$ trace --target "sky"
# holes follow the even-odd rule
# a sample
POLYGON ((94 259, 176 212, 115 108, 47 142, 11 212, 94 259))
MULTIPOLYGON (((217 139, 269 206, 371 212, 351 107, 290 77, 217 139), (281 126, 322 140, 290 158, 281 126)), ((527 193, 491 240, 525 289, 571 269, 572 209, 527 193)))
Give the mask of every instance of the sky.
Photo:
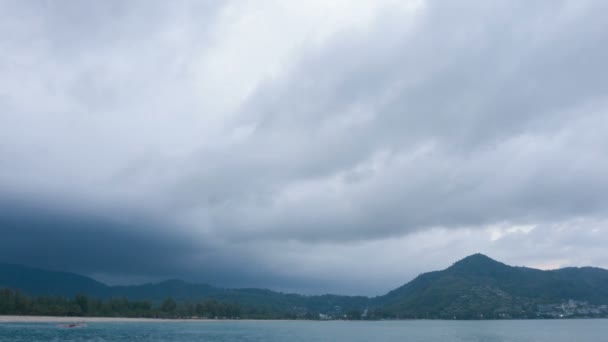
POLYGON ((608 30, 607 1, 432 1, 428 0, 320 1, 148 1, 41 1, 4 0, 0 6, 0 261, 86 274, 109 284, 131 284, 175 278, 227 287, 262 287, 287 292, 380 295, 407 282, 423 272, 441 269, 470 254, 481 252, 505 263, 545 269, 589 265, 608 268, 608 30))

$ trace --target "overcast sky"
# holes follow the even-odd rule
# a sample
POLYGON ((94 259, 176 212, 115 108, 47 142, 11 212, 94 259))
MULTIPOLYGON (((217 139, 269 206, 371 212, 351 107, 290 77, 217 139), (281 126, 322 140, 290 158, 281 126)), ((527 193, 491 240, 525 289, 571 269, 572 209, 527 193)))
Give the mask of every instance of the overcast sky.
POLYGON ((440 269, 469 254, 481 252, 506 263, 547 269, 575 265, 608 266, 608 1, 323 1, 3 1, 0 7, 0 261, 83 273, 112 284, 136 283, 174 277, 228 287, 253 286, 305 293, 381 294, 408 281, 422 272, 440 269))

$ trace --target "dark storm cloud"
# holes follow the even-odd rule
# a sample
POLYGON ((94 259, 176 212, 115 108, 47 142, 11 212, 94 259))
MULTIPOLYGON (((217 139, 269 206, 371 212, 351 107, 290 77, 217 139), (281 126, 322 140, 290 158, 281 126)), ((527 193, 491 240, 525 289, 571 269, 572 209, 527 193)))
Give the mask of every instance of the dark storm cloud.
MULTIPOLYGON (((108 276, 185 277, 217 284, 261 286, 308 291, 327 290, 378 293, 402 281, 420 271, 436 268, 466 254, 496 248, 505 261, 566 265, 552 251, 591 245, 586 222, 602 233, 608 210, 608 135, 608 70, 603 66, 608 58, 607 4, 601 1, 549 2, 510 1, 445 3, 436 1, 284 4, 224 2, 109 2, 105 3, 51 2, 3 2, 0 26, 3 53, 0 63, 0 188, 4 190, 2 236, 0 261, 21 262, 108 276), (36 210, 9 203, 14 193, 27 193, 26 204, 35 199, 36 210), (517 258, 517 243, 544 246, 526 258, 517 258), (421 263, 402 271, 400 258, 414 258, 421 263)), ((580 252, 581 258, 605 265, 608 256, 595 247, 580 252)))
POLYGON ((151 222, 145 218, 118 214, 112 217, 92 212, 80 212, 51 205, 11 197, 1 199, 0 207, 0 260, 13 263, 21 263, 57 269, 67 268, 76 272, 89 272, 93 270, 100 272, 118 272, 124 274, 134 273, 139 275, 162 274, 170 274, 190 255, 203 248, 177 232, 166 229, 162 230, 159 222, 151 222))
MULTIPOLYGON (((193 281, 204 282, 220 286, 263 286, 273 282, 273 276, 260 267, 255 270, 243 269, 241 255, 229 255, 213 246, 185 235, 174 226, 164 223, 158 218, 152 219, 135 214, 116 211, 113 215, 82 211, 12 196, 0 199, 0 261, 7 263, 23 264, 38 267, 76 272, 93 276, 103 281, 107 279, 120 283, 129 283, 139 280, 162 280, 173 277, 180 277, 193 281)), ((300 288, 312 287, 313 284, 302 283, 299 279, 300 288)), ((291 282, 287 279, 280 279, 284 287, 291 282)))

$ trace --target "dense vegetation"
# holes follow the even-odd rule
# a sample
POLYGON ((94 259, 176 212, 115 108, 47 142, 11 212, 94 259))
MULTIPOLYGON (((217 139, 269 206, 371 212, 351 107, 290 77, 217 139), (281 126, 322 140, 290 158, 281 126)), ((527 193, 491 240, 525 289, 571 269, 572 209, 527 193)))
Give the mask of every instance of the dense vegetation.
POLYGON ((388 315, 401 318, 442 318, 446 319, 511 318, 537 318, 538 305, 553 303, 559 303, 570 300, 584 301, 595 305, 608 304, 608 271, 601 269, 588 267, 580 268, 567 268, 549 271, 545 271, 523 267, 514 267, 506 265, 481 254, 475 254, 457 262, 446 270, 426 273, 401 287, 390 292, 386 295, 378 298, 378 303, 388 315))
MULTIPOLYGON (((100 317, 132 317, 155 318, 182 318, 239 319, 243 318, 256 319, 319 319, 319 313, 307 311, 303 308, 297 308, 291 311, 284 311, 277 308, 272 308, 249 306, 244 307, 234 303, 209 300, 177 302, 173 298, 168 298, 156 304, 147 300, 129 300, 125 298, 112 298, 105 300, 80 295, 70 298, 55 296, 44 296, 30 297, 20 292, 5 288, 0 290, 0 315, 22 315, 100 317)), ((362 319, 362 310, 350 310, 339 317, 345 319, 362 319)))
POLYGON ((342 317, 346 315, 356 316, 355 312, 362 313, 369 304, 370 298, 360 296, 356 297, 332 295, 308 296, 282 293, 264 289, 228 289, 215 287, 205 284, 193 284, 178 280, 170 280, 157 283, 129 286, 108 286, 90 278, 70 273, 45 271, 18 265, 0 264, 0 288, 18 289, 23 293, 33 296, 73 298, 80 294, 103 301, 117 300, 115 298, 126 298, 130 301, 147 301, 154 307, 167 298, 172 298, 177 304, 179 313, 192 313, 187 307, 203 302, 214 301, 238 306, 241 310, 241 316, 249 318, 291 318, 318 317, 320 313, 331 312, 342 317))
POLYGON ((135 317, 168 318, 204 317, 211 318, 240 318, 242 309, 237 305, 229 303, 224 303, 213 300, 203 301, 196 303, 177 303, 169 297, 157 305, 153 305, 149 301, 143 300, 130 301, 126 298, 113 298, 104 300, 89 298, 85 295, 78 295, 72 298, 44 296, 30 297, 19 292, 3 288, 0 292, 0 314, 60 316, 84 316, 107 317, 135 317))
POLYGON ((76 274, 46 271, 13 265, 0 265, 0 286, 22 291, 3 290, 0 296, 0 314, 64 315, 146 317, 195 317, 321 319, 383 319, 408 318, 478 319, 560 317, 564 314, 595 317, 608 314, 608 271, 596 268, 568 268, 551 271, 509 266, 477 253, 457 262, 446 270, 426 273, 397 289, 376 298, 331 295, 309 296, 282 293, 264 289, 223 289, 204 284, 192 284, 177 280, 134 286, 109 286, 76 274), (578 301, 578 307, 560 311, 559 306, 570 300, 578 301))

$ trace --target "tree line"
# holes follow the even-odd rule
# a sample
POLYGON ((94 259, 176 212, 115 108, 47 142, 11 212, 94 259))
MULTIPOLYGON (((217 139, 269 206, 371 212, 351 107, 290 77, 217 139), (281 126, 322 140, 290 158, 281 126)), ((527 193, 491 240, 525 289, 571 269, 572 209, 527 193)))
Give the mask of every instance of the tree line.
POLYGON ((378 309, 370 310, 368 314, 364 315, 362 310, 350 309, 341 312, 321 313, 326 311, 319 307, 293 306, 286 308, 265 300, 238 304, 234 302, 211 299, 196 301, 177 301, 172 298, 167 298, 161 301, 133 300, 124 297, 103 299, 95 298, 82 294, 70 298, 58 296, 29 296, 18 290, 5 288, 0 290, 0 315, 74 316, 79 317, 120 317, 143 318, 206 318, 213 319, 217 318, 228 319, 301 319, 308 320, 331 319, 339 319, 354 320, 391 318, 388 314, 378 309))
POLYGON ((104 300, 96 298, 90 298, 85 295, 77 295, 72 298, 53 296, 44 296, 30 297, 18 291, 5 288, 0 291, 0 314, 7 315, 31 315, 54 316, 70 316, 121 317, 166 318, 240 318, 244 312, 238 304, 209 300, 194 302, 177 302, 170 297, 157 304, 146 300, 131 301, 126 298, 112 298, 104 300))

